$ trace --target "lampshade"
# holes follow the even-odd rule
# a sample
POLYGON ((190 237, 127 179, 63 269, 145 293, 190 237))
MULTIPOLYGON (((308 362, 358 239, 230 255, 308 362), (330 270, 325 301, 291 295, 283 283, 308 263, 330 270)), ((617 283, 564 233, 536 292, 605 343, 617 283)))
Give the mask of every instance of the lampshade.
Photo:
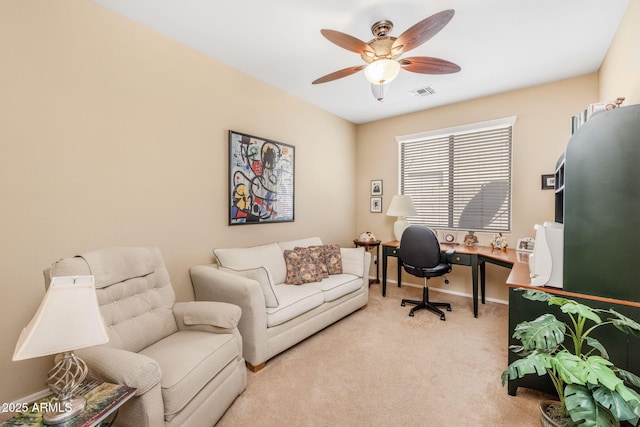
POLYGON ((52 278, 51 283, 38 309, 30 323, 23 329, 17 342, 13 357, 14 361, 61 353, 108 342, 108 335, 101 316, 96 296, 93 276, 63 276, 52 278))
POLYGON ((397 216, 401 217, 412 216, 416 215, 416 211, 411 198, 409 195, 394 195, 391 202, 387 212, 387 216, 397 216))
POLYGON ((395 195, 392 199, 387 214, 389 216, 397 216, 398 218, 394 224, 394 235, 396 240, 400 241, 404 231, 409 225, 409 224, 405 217, 416 215, 416 211, 411 198, 409 195, 395 195))
POLYGON ((383 84, 390 83, 398 75, 400 68, 400 64, 394 60, 384 58, 382 59, 378 59, 366 66, 364 73, 368 81, 373 84, 383 84))

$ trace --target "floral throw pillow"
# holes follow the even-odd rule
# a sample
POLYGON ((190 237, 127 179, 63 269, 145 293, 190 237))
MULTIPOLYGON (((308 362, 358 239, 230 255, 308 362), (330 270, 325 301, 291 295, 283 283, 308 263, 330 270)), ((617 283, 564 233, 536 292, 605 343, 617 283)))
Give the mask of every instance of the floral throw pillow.
POLYGON ((311 248, 319 248, 320 253, 320 257, 324 260, 329 275, 342 274, 342 265, 339 245, 335 244, 329 245, 315 246, 311 248))
POLYGON ((287 272, 285 282, 287 284, 301 285, 299 284, 314 282, 322 280, 322 274, 320 270, 314 262, 309 248, 301 248, 297 247, 292 250, 285 250, 284 255, 287 272))

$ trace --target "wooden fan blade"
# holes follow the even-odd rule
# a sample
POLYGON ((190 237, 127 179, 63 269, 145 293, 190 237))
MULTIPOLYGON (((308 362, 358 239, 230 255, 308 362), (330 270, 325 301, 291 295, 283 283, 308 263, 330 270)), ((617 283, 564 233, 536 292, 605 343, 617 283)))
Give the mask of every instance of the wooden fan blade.
POLYGON ((402 67, 405 70, 417 73, 428 74, 446 74, 459 72, 462 68, 454 63, 442 59, 430 57, 410 57, 398 61, 402 67))
POLYGON ((311 84, 318 84, 327 82, 351 75, 365 68, 367 65, 362 65, 360 66, 356 66, 343 69, 329 74, 315 80, 311 84))
POLYGON ((347 34, 338 31, 327 29, 322 29, 321 34, 330 41, 335 44, 343 48, 356 53, 361 54, 365 51, 373 53, 371 49, 365 42, 347 34))
POLYGON ((406 52, 422 44, 434 36, 446 26, 455 14, 454 9, 448 9, 435 14, 419 22, 404 32, 397 38, 393 44, 392 49, 396 49, 402 46, 402 52, 406 52))

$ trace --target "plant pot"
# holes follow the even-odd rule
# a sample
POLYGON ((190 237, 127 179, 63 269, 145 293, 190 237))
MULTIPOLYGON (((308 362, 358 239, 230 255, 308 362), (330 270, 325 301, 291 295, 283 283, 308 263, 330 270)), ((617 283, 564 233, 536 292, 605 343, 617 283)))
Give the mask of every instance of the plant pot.
POLYGON ((561 402, 550 400, 547 400, 540 402, 539 407, 540 413, 541 427, 563 427, 571 425, 571 417, 563 417, 559 408, 561 402), (554 410, 553 408, 558 408, 558 410, 554 410), (550 406, 552 409, 548 410, 550 406))

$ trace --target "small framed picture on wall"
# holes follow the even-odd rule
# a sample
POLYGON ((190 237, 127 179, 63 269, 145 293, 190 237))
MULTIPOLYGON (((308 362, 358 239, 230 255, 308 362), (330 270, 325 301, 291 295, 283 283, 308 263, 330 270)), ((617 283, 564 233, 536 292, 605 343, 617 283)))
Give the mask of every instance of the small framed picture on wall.
POLYGON ((383 194, 383 181, 381 180, 372 180, 371 183, 371 196, 382 196, 383 194))
POLYGON ((380 197, 371 197, 370 200, 370 212, 374 213, 378 213, 382 212, 382 198, 380 197))

